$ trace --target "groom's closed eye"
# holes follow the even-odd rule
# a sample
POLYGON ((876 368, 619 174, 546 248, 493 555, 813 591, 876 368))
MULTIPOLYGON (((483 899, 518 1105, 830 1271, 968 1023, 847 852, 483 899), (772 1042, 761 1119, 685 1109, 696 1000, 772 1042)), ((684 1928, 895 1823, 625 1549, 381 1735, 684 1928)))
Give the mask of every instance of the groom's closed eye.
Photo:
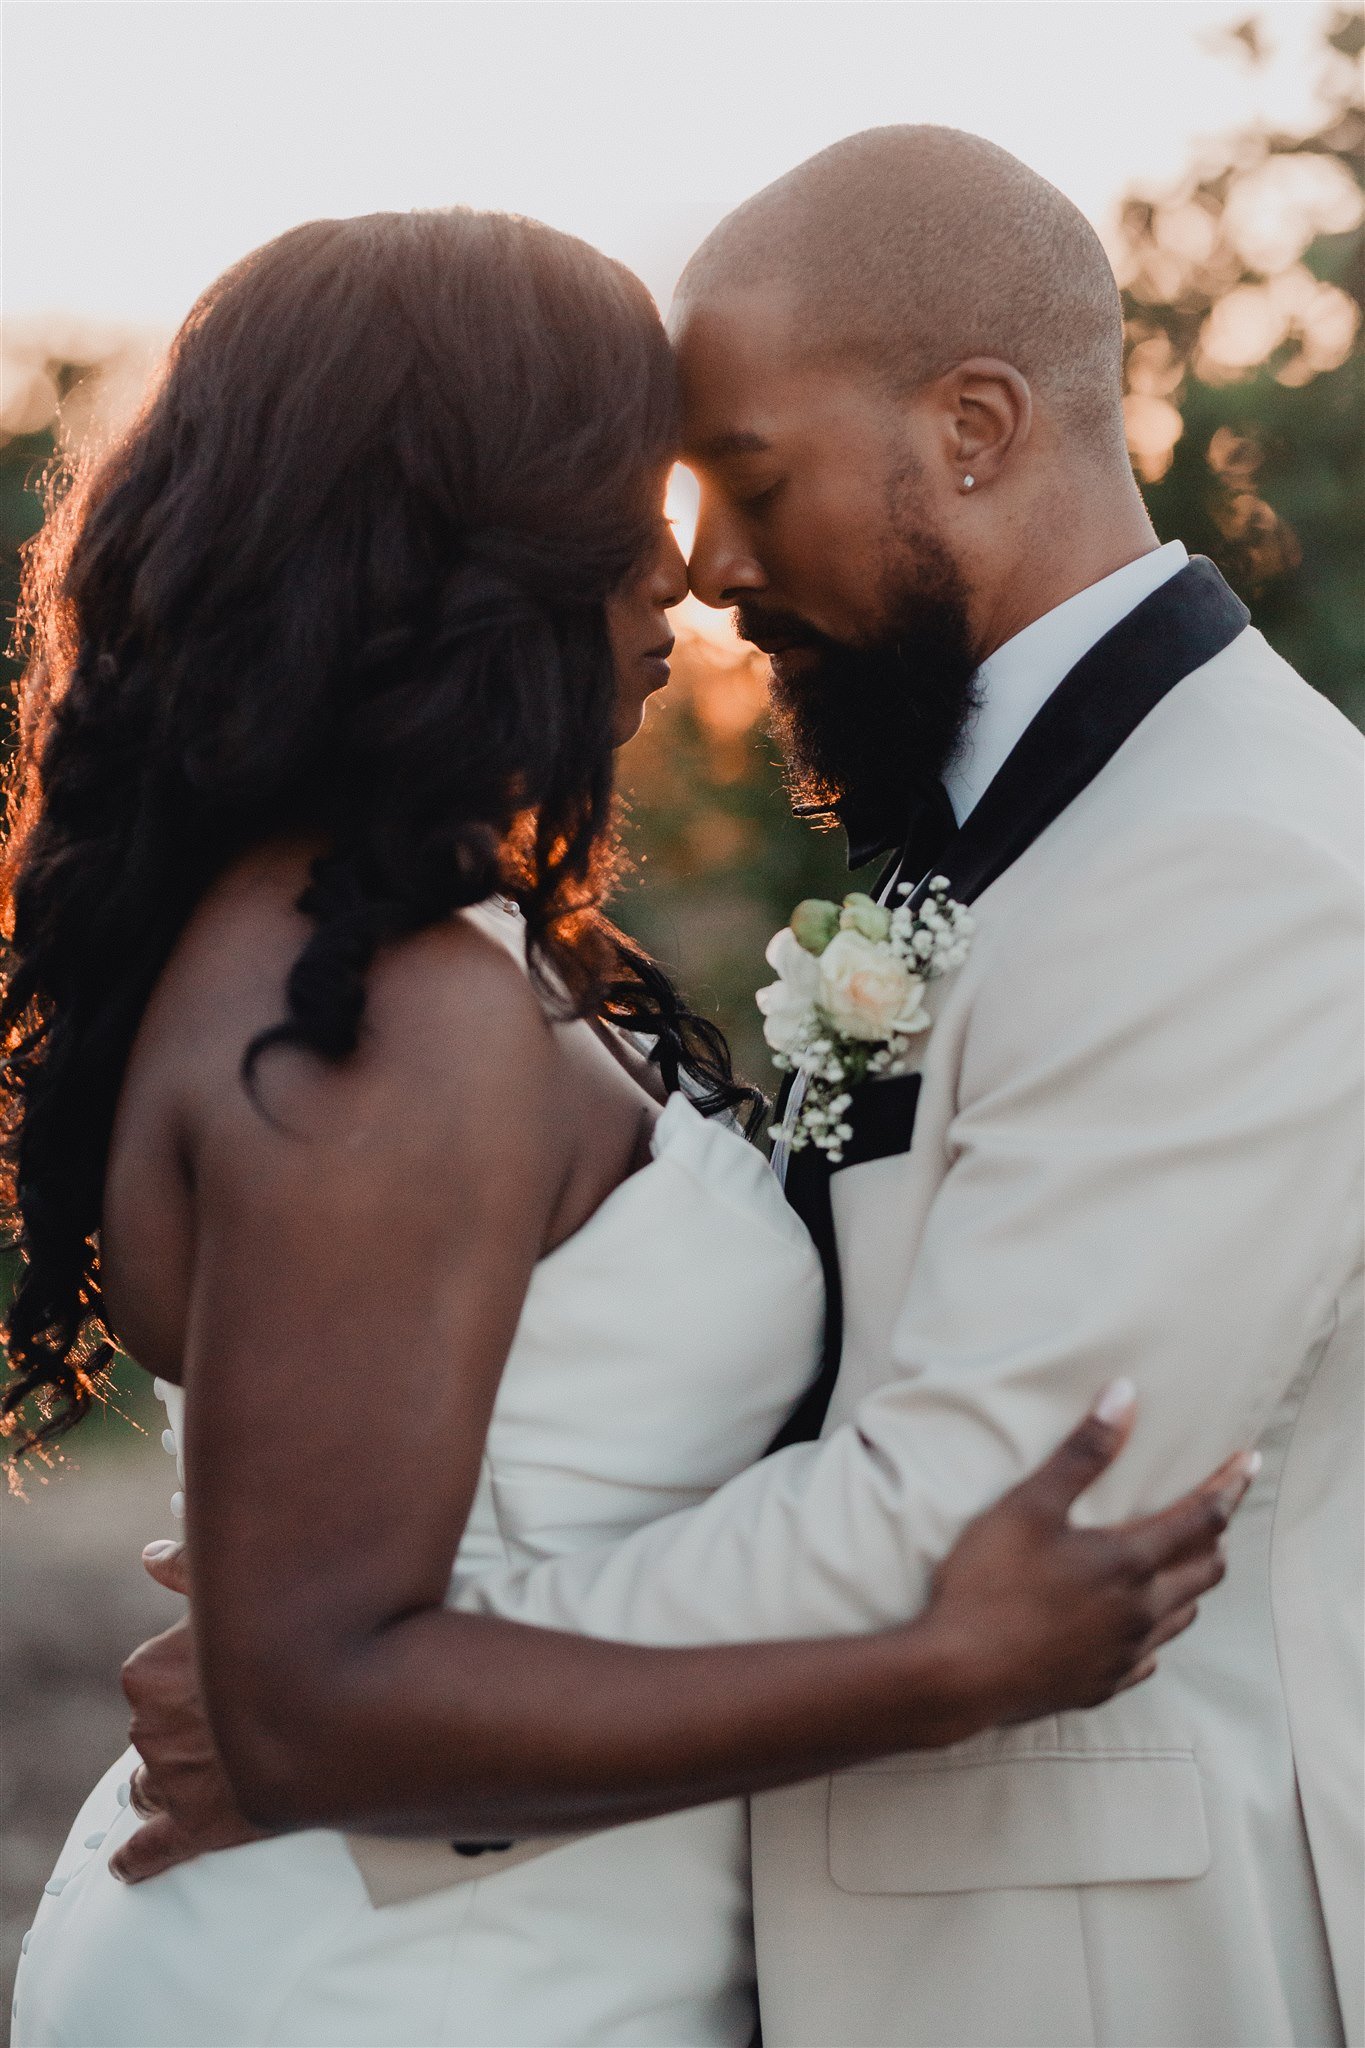
POLYGON ((771 507, 783 489, 786 480, 780 479, 747 496, 736 493, 733 501, 739 510, 752 517, 771 507))
POLYGON ((699 464, 717 464, 736 457, 770 453, 771 444, 761 435, 749 430, 726 430, 707 437, 685 449, 682 459, 693 469, 699 464))

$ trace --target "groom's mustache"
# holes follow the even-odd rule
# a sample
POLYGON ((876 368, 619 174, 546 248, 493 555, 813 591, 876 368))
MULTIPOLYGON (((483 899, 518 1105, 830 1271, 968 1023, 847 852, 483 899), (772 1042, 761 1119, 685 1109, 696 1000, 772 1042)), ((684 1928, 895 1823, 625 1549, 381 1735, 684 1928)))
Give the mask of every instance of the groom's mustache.
POLYGON ((754 645, 762 652, 771 656, 793 647, 820 647, 834 644, 798 614, 769 609, 742 602, 735 607, 732 617, 737 632, 742 639, 754 645))

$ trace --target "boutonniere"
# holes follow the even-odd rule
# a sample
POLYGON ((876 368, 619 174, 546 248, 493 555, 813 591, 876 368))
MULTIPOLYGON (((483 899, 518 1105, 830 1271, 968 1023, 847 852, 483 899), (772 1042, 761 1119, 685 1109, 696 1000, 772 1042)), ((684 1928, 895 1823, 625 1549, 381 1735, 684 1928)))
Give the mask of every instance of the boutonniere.
POLYGON ((780 978, 755 996, 776 1068, 804 1076, 804 1092, 789 1140, 792 1151, 811 1143, 837 1165, 852 1131, 845 1119, 853 1089, 866 1079, 894 1076, 912 1070, 915 1041, 932 1023, 923 999, 927 984, 963 965, 975 923, 968 909, 950 898, 948 880, 935 876, 919 908, 881 906, 862 893, 849 893, 841 904, 805 899, 767 947, 766 959, 780 978))

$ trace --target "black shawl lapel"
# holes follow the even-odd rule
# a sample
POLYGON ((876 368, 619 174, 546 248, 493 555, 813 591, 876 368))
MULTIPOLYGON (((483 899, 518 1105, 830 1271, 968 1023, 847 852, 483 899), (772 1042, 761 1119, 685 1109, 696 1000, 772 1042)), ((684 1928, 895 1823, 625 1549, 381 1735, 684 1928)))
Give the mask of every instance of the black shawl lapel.
MULTIPOLYGON (((939 860, 937 870, 948 877, 953 898, 968 904, 999 877, 1094 779, 1155 706, 1183 679, 1227 647, 1248 626, 1250 614, 1209 560, 1197 556, 1103 636, 1068 673, 1036 715, 939 860)), ((910 900, 919 903, 930 878, 926 877, 910 900)))
MULTIPOLYGON (((1197 556, 1126 616, 1082 657, 1040 709, 970 814, 939 857, 935 872, 947 876, 953 899, 969 904, 1011 866, 1099 773, 1150 712, 1180 681, 1232 643, 1249 624, 1249 613, 1208 559, 1197 556)), ((837 1375, 842 1337, 842 1304, 830 1189, 832 1170, 823 1155, 808 1147, 789 1157, 787 1195, 811 1231, 825 1269, 827 1292, 824 1354, 818 1376, 770 1448, 819 1436, 837 1375)), ((908 1147, 909 1135, 900 1129, 893 1144, 882 1144, 860 1127, 878 1110, 878 1089, 886 1089, 888 1106, 903 1110, 895 1082, 864 1084, 848 1114, 856 1135, 846 1149, 848 1164, 908 1147)), ((918 905, 931 877, 925 877, 908 900, 918 905)), ((917 1077, 910 1077, 909 1118, 918 1094, 917 1077)))

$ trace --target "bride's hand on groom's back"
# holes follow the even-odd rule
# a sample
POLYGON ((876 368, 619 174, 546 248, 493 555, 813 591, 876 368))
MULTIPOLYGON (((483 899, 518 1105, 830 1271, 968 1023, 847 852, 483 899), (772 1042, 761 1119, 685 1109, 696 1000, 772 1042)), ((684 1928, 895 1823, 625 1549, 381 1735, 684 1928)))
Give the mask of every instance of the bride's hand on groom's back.
MULTIPOLYGON (((122 1682, 130 1708, 130 1738, 142 1759, 133 1776, 129 1800, 143 1824, 111 1857, 110 1870, 126 1883, 138 1883, 204 1853, 237 1846, 263 1837, 239 1810, 215 1746, 203 1704, 190 1625, 186 1617, 133 1652, 123 1667, 122 1682)), ((149 1574, 165 1589, 189 1596, 188 1556, 182 1544, 150 1544, 142 1559, 149 1574)))
POLYGON ((1119 1382, 1044 1463, 969 1526, 936 1572, 927 1620, 946 1630, 955 1657, 980 1689, 982 1727, 1026 1721, 1064 1710, 1095 1706, 1153 1674, 1159 1648, 1194 1622, 1198 1600, 1225 1575, 1221 1537, 1260 1464, 1256 1454, 1236 1453, 1196 1488, 1158 1514, 1103 1528, 1077 1528, 1068 1519, 1073 1504, 1113 1461, 1131 1433, 1134 1411, 1131 1389, 1119 1382))

